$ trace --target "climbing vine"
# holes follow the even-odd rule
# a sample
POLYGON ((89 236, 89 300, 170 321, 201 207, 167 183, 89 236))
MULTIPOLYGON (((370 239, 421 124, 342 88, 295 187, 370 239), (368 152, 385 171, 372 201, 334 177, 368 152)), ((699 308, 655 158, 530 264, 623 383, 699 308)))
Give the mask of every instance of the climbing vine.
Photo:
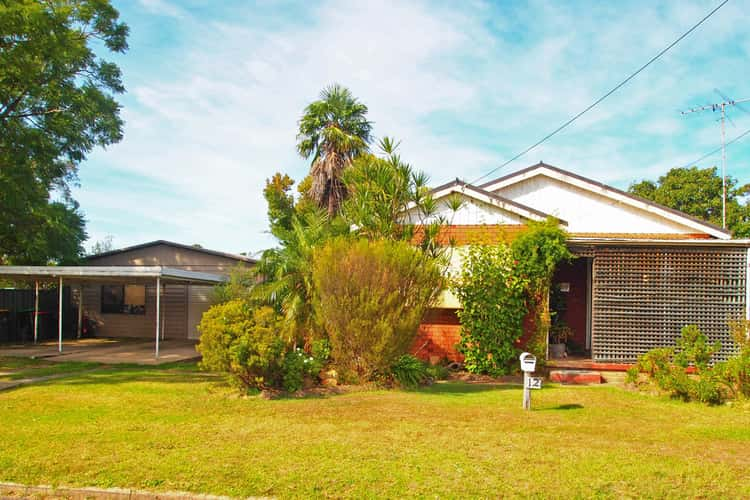
POLYGON ((525 314, 525 290, 528 282, 519 276, 511 250, 507 245, 473 245, 468 248, 460 274, 452 285, 452 290, 461 302, 462 306, 458 313, 461 324, 461 338, 458 349, 465 357, 464 363, 467 370, 473 373, 484 373, 492 375, 501 375, 507 373, 516 352, 513 344, 520 338, 523 331, 523 321, 525 314))
POLYGON ((526 299, 526 306, 529 311, 533 312, 534 330, 526 345, 526 349, 537 357, 543 363, 546 359, 547 337, 551 321, 549 305, 549 296, 553 275, 558 265, 562 262, 568 262, 574 257, 567 247, 567 233, 559 225, 559 221, 553 218, 549 218, 542 222, 529 222, 528 229, 519 235, 512 243, 512 252, 518 264, 516 269, 520 276, 527 280, 526 299))
POLYGON ((526 343, 525 349, 535 354, 542 363, 546 357, 546 343, 550 320, 549 304, 547 299, 555 269, 560 262, 573 258, 566 245, 566 232, 560 228, 558 220, 550 219, 543 222, 530 222, 527 230, 520 234, 511 245, 503 244, 470 246, 464 256, 464 262, 461 270, 452 283, 451 288, 463 306, 458 314, 461 325, 461 340, 457 349, 465 356, 465 367, 469 372, 496 375, 508 373, 515 362, 517 353, 516 345, 523 335, 524 319, 530 311, 534 322, 534 331, 526 343))

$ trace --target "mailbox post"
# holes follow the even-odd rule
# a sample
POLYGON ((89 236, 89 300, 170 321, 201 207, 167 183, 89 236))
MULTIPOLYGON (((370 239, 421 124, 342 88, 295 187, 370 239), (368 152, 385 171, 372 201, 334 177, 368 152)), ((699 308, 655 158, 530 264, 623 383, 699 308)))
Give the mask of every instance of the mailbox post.
POLYGON ((534 372, 536 367, 536 357, 530 353, 524 352, 519 357, 521 368, 524 374, 523 407, 526 411, 531 409, 531 400, 530 391, 532 388, 537 389, 541 388, 541 379, 539 378, 531 377, 530 374, 534 372))

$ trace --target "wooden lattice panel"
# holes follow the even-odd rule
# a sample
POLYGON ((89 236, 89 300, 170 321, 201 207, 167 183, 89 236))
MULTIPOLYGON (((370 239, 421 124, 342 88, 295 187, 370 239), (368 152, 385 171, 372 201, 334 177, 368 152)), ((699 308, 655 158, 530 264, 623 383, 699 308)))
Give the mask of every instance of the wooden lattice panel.
POLYGON ((673 247, 647 248, 597 248, 593 262, 592 319, 592 357, 597 361, 635 361, 638 356, 653 348, 674 345, 682 327, 689 324, 696 324, 712 341, 719 340, 723 345, 717 359, 725 359, 734 349, 727 322, 745 317, 746 284, 746 248, 685 248, 673 247))

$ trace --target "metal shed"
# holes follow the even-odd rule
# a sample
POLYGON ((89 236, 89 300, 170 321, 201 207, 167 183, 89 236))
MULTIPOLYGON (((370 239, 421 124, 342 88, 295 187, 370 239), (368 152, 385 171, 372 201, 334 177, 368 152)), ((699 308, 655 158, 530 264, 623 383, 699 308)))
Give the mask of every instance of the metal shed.
POLYGON ((43 283, 55 283, 58 288, 58 349, 61 353, 63 349, 62 329, 63 325, 63 291, 65 285, 77 287, 79 296, 77 326, 80 335, 85 298, 84 286, 94 284, 118 284, 125 285, 140 284, 153 287, 155 298, 154 320, 155 350, 155 358, 159 357, 159 342, 163 339, 164 331, 162 321, 162 299, 165 286, 172 284, 212 286, 224 282, 227 278, 223 275, 179 269, 162 266, 1 266, 0 271, 0 278, 20 282, 33 283, 35 292, 34 335, 35 341, 38 324, 38 307, 39 285, 43 283))

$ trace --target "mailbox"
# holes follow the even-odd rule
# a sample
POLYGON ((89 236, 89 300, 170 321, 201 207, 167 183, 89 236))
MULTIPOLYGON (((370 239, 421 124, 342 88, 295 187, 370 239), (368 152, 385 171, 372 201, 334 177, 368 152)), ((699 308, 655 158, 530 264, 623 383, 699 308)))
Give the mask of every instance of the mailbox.
POLYGON ((524 351, 519 357, 521 365, 521 371, 529 373, 535 371, 536 363, 536 357, 530 353, 524 351))

